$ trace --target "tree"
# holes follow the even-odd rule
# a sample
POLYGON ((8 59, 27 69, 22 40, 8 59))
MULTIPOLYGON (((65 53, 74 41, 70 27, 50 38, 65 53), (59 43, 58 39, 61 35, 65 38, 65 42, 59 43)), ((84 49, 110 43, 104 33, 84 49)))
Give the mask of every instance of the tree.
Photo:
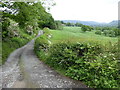
POLYGON ((115 36, 119 36, 120 34, 120 29, 118 28, 114 28, 112 29, 115 33, 115 36))
POLYGON ((76 23, 75 26, 80 27, 83 25, 80 23, 76 23))
POLYGON ((98 30, 94 33, 100 35, 101 35, 101 32, 102 31, 98 30))
POLYGON ((85 32, 87 31, 87 27, 84 25, 82 25, 81 29, 84 33, 85 32))
MULTIPOLYGON (((53 18, 50 13, 46 12, 45 7, 50 7, 48 6, 55 4, 51 1, 53 0, 47 1, 42 0, 44 1, 39 0, 41 1, 42 2, 10 2, 12 1, 5 3, 7 2, 3 2, 3 7, 6 7, 11 10, 7 11, 9 10, 4 10, 4 14, 5 18, 6 16, 11 18, 15 20, 15 21, 19 23, 20 27, 23 28, 27 27, 29 25, 33 26, 33 29, 35 29, 39 26, 41 28, 47 27, 51 28, 55 28, 55 22, 53 18), (47 6, 43 6, 48 3, 52 3, 51 4, 47 6)), ((37 1, 39 1, 37 0, 35 0, 37 1)))
POLYGON ((86 25, 82 25, 81 28, 83 32, 94 30, 92 29, 94 28, 86 25))
POLYGON ((71 24, 72 23, 68 22, 67 21, 66 26, 71 26, 71 24))
POLYGON ((65 24, 62 20, 61 23, 61 24, 65 24))
POLYGON ((62 30, 63 29, 63 25, 62 25, 61 21, 55 21, 56 27, 56 29, 62 30))
POLYGON ((94 29, 94 28, 90 26, 85 26, 87 27, 87 31, 90 31, 94 29))

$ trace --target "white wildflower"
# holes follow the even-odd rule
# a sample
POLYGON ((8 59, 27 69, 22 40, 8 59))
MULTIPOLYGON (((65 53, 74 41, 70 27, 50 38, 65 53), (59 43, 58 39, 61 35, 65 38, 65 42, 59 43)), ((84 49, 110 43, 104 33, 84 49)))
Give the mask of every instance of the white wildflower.
POLYGON ((115 60, 114 56, 113 59, 115 60))
POLYGON ((105 59, 107 56, 104 56, 105 59))
POLYGON ((48 35, 49 38, 51 38, 51 35, 48 35))
POLYGON ((51 41, 48 40, 48 43, 51 44, 51 41))

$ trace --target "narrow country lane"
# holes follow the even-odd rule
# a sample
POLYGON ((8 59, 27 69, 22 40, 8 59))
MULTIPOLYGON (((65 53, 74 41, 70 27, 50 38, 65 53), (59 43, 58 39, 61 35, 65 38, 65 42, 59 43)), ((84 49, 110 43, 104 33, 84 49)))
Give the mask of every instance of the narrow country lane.
MULTIPOLYGON (((87 88, 87 86, 83 84, 79 81, 74 80, 64 76, 59 75, 58 73, 46 65, 41 61, 40 61, 34 53, 34 43, 35 39, 34 39, 31 41, 26 45, 21 48, 18 49, 13 52, 9 57, 7 61, 0 69, 2 68, 2 73, 1 71, 0 75, 2 75, 2 79, 1 77, 0 80, 2 80, 2 88, 87 88)), ((41 30, 38 35, 38 36, 42 34, 41 30)))

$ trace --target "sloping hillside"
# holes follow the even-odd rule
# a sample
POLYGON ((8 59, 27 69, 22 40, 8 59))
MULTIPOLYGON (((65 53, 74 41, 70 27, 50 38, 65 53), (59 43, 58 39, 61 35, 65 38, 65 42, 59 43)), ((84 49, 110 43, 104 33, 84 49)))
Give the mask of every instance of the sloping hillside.
POLYGON ((109 23, 101 23, 93 21, 86 21, 74 20, 60 20, 63 21, 65 23, 69 23, 67 22, 74 23, 80 23, 84 25, 95 26, 117 26, 118 25, 118 21, 116 20, 113 21, 109 23))

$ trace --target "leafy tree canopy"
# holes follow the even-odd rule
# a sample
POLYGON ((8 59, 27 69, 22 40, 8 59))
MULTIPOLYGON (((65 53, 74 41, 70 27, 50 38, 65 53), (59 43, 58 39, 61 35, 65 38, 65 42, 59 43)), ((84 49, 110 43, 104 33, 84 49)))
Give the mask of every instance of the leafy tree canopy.
POLYGON ((46 12, 46 9, 44 9, 54 5, 54 3, 53 3, 52 0, 47 1, 47 2, 44 0, 41 1, 37 0, 33 2, 19 2, 9 1, 9 2, 6 0, 4 0, 1 4, 2 8, 4 9, 3 12, 3 18, 6 17, 8 17, 15 20, 15 21, 19 23, 20 27, 24 27, 23 28, 27 26, 28 25, 30 25, 34 27, 35 30, 35 27, 39 26, 41 28, 45 28, 43 27, 48 26, 50 28, 54 27, 54 23, 55 23, 53 18, 52 17, 50 13, 46 12), (48 3, 50 4, 47 6, 45 6, 45 5, 49 4, 48 3), (52 3, 51 5, 50 2, 51 3, 52 1, 52 3))

